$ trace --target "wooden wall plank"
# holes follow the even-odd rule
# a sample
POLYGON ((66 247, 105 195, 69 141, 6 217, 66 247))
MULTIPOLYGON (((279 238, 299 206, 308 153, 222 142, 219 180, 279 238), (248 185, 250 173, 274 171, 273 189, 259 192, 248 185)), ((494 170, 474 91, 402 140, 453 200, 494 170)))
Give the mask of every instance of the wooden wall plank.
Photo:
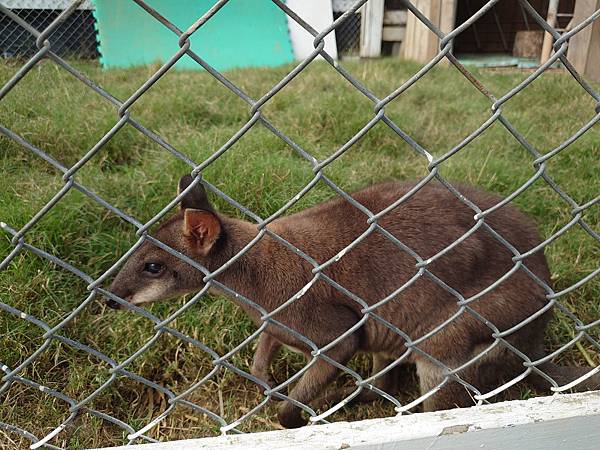
POLYGON ((383 26, 382 40, 388 42, 398 42, 403 40, 405 36, 406 28, 398 26, 383 26))
MULTIPOLYGON (((586 79, 596 82, 600 82, 600 19, 598 19, 575 35, 570 40, 567 58, 586 79)), ((600 9, 600 0, 577 0, 574 12, 574 23, 577 25, 590 16, 596 11, 600 9)))
POLYGON ((407 10, 388 10, 384 12, 383 23, 385 25, 405 25, 407 18, 407 10))
POLYGON ((360 52, 360 57, 379 57, 381 54, 382 30, 383 26, 384 4, 384 0, 369 0, 362 8, 361 19, 360 52))
MULTIPOLYGON (((407 17, 407 21, 405 39, 403 43, 404 52, 403 57, 424 63, 430 61, 439 51, 439 38, 411 13, 409 12, 407 17)), ((454 29, 457 0, 417 0, 412 2, 428 19, 445 33, 454 29)))

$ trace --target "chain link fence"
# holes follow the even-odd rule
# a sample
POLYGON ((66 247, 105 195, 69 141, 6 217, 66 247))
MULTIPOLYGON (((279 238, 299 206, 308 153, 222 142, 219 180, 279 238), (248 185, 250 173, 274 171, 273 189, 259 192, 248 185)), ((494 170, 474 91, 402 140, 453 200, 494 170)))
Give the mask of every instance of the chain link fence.
MULTIPOLYGON (((90 1, 85 1, 72 14, 65 18, 64 22, 54 28, 51 34, 47 37, 53 47, 53 52, 62 57, 71 57, 89 59, 94 59, 98 58, 95 22, 93 14, 93 7, 90 1)), ((0 57, 30 57, 38 51, 35 36, 30 33, 28 29, 16 22, 6 15, 1 15, 0 20, 0 57)), ((4 6, 8 8, 25 23, 38 30, 44 30, 58 17, 63 10, 71 4, 71 0, 61 0, 52 2, 45 1, 37 2, 23 2, 15 1, 5 2, 4 6)))
MULTIPOLYGON (((358 56, 360 40, 360 24, 361 20, 360 15, 360 11, 349 16, 335 28, 335 33, 338 53, 341 57, 348 56, 358 56)), ((335 21, 344 14, 347 10, 351 9, 353 5, 353 1, 335 1, 332 3, 333 7, 333 15, 335 21)))
POLYGON ((44 435, 20 427, 18 423, 0 423, 0 429, 29 441, 32 448, 56 448, 62 433, 75 424, 82 427, 82 418, 102 421, 122 429, 126 437, 123 443, 154 442, 148 434, 177 409, 208 416, 224 434, 240 432, 240 426, 276 399, 291 402, 310 416, 310 423, 324 423, 363 391, 372 391, 393 404, 397 413, 409 413, 449 383, 458 383, 471 394, 474 404, 482 404, 531 375, 543 377, 556 393, 567 391, 600 371, 598 367, 566 385, 561 385, 541 369, 545 362, 580 342, 586 342, 600 350, 600 345, 591 334, 591 330, 600 325, 600 319, 586 324, 560 302, 563 297, 587 284, 600 273, 599 267, 566 289, 556 291, 527 268, 527 258, 577 226, 599 245, 600 236, 584 219, 584 213, 600 201, 600 195, 582 204, 578 203, 554 181, 547 170, 548 162, 600 121, 600 94, 576 72, 565 56, 569 39, 600 17, 600 10, 562 35, 550 27, 526 0, 518 0, 531 19, 553 35, 554 55, 501 98, 494 97, 484 85, 453 56, 452 41, 501 0, 490 0, 468 20, 447 34, 443 33, 409 1, 404 2, 409 11, 440 38, 439 53, 408 80, 384 98, 379 98, 324 51, 324 37, 353 17, 366 0, 357 1, 326 29, 318 33, 279 0, 273 0, 274 4, 314 36, 314 53, 298 64, 261 98, 252 98, 190 48, 190 37, 229 2, 220 0, 186 30, 181 30, 142 0, 133 0, 171 32, 181 48, 128 98, 121 101, 69 64, 58 52, 51 38, 69 18, 77 15, 82 1, 75 1, 48 24, 36 27, 0 2, 0 13, 35 39, 36 52, 0 89, 0 101, 43 59, 50 60, 114 106, 117 122, 78 162, 69 167, 0 123, 0 133, 23 149, 50 164, 61 174, 64 185, 22 228, 16 229, 9 223, 1 223, 1 229, 10 237, 13 248, 0 264, 0 271, 9 269, 17 257, 33 253, 86 282, 89 294, 74 310, 54 323, 48 323, 11 306, 10 295, 4 295, 0 305, 1 313, 39 329, 44 342, 30 354, 22 355, 18 364, 8 365, 0 361, 3 373, 0 394, 5 396, 12 386, 21 385, 33 388, 63 404, 68 412, 61 423, 51 424, 53 429, 44 435), (148 230, 160 221, 182 199, 185 192, 178 195, 148 222, 142 223, 80 183, 77 173, 127 124, 131 125, 171 155, 188 165, 194 182, 240 211, 255 224, 257 236, 229 261, 213 272, 151 236, 148 230), (205 161, 194 161, 134 118, 129 109, 184 55, 188 55, 234 95, 247 102, 249 120, 227 142, 205 161), (277 308, 279 312, 296 302, 317 282, 324 282, 348 301, 357 303, 363 315, 356 324, 324 346, 320 346, 276 319, 273 314, 216 279, 261 240, 268 237, 299 256, 312 268, 312 279, 304 288, 277 308), (370 304, 327 275, 327 269, 375 232, 379 233, 414 260, 415 275, 393 294, 398 295, 424 276, 457 301, 456 313, 421 336, 410 336, 378 314, 378 307, 390 301, 392 296, 370 304), (262 108, 319 55, 373 105, 373 119, 328 158, 319 160, 283 133, 262 113, 262 108), (247 131, 259 124, 266 128, 313 168, 313 179, 282 208, 265 219, 233 199, 202 177, 203 170, 231 148, 247 131), (481 126, 441 157, 435 157, 386 115, 386 105, 399 97, 442 61, 447 61, 489 100, 490 114, 481 126), (97 279, 87 275, 85 267, 75 267, 50 253, 28 242, 32 228, 71 191, 77 191, 137 229, 138 241, 97 279), (406 194, 381 211, 369 211, 324 174, 324 169, 348 150, 377 124, 385 125, 427 162, 429 173, 406 194), (503 113, 503 105, 529 85, 558 60, 597 105, 593 118, 572 136, 547 153, 541 154, 503 113), (493 207, 483 211, 440 174, 440 166, 494 124, 501 125, 516 139, 530 156, 534 173, 524 184, 493 207), (116 296, 106 288, 106 283, 143 243, 150 243, 180 259, 204 274, 205 287, 176 312, 164 320, 116 296), (328 261, 320 263, 275 232, 269 225, 285 213, 318 183, 324 183, 367 217, 368 230, 328 261), (474 218, 468 232, 433 256, 424 257, 396 238, 379 224, 384 216, 435 179, 472 211, 474 218), (509 203, 536 181, 546 183, 571 209, 572 219, 534 248, 522 254, 485 220, 489 214, 509 203), (125 360, 117 361, 95 349, 64 336, 63 332, 93 301, 108 297, 155 324, 153 337, 125 360), (219 288, 259 315, 262 325, 226 354, 219 354, 202 342, 202 337, 188 336, 172 326, 174 321, 203 297, 210 288, 219 288), (510 271, 480 292, 467 298, 460 294, 460 286, 448 286, 430 267, 442 256, 458 246, 479 229, 488 233, 511 253, 514 264, 510 271), (168 336, 191 345, 212 359, 213 369, 198 381, 183 391, 176 392, 129 370, 133 362, 142 357, 163 336, 168 336), (268 326, 290 334, 309 348, 311 357, 302 370, 277 385, 270 385, 231 362, 235 355, 255 342, 268 326), (106 379, 88 395, 74 398, 46 386, 23 374, 56 342, 88 355, 90 360, 108 368, 106 379), (546 293, 547 305, 510 329, 500 330, 492 321, 481 316, 473 306, 477 299, 497 288, 517 271, 524 273, 546 293), (328 356, 327 352, 369 323, 377 323, 401 338, 407 347, 401 356, 367 378, 328 356), (450 367, 419 349, 419 344, 437 335, 464 315, 489 328, 491 344, 458 367, 450 367), (215 380, 222 371, 230 371, 254 383, 264 392, 263 400, 238 417, 225 417, 221 408, 217 411, 208 409, 200 402, 190 400, 190 394, 215 380), (345 398, 321 412, 286 395, 288 388, 318 362, 327 362, 355 381, 355 385, 345 398), (159 415, 127 424, 114 414, 96 410, 91 404, 119 380, 131 380, 166 399, 159 415), (562 312, 572 323, 573 339, 548 356, 533 361, 510 342, 510 336, 552 309, 562 312), (407 404, 377 386, 377 380, 415 353, 426 358, 446 375, 434 387, 407 404), (485 393, 461 378, 461 371, 483 359, 495 346, 514 354, 522 363, 522 369, 517 376, 485 393))

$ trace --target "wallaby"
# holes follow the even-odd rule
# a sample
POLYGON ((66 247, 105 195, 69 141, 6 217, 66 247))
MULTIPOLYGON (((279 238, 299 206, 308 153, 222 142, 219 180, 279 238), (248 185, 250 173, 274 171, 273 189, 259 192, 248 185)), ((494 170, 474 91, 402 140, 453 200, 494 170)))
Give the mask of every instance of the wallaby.
MULTIPOLYGON (((389 324, 371 318, 324 354, 344 365, 359 351, 374 355, 373 374, 408 351, 405 339, 391 328, 396 327, 413 341, 429 333, 460 310, 455 296, 424 274, 402 291, 395 292, 419 272, 415 258, 387 237, 387 232, 427 261, 475 226, 474 212, 437 181, 432 181, 377 221, 379 227, 322 273, 371 306, 391 295, 391 299, 372 311, 389 324)), ((523 359, 500 343, 471 365, 465 364, 495 342, 490 328, 483 322, 488 319, 500 332, 510 329, 542 309, 547 303, 545 290, 520 268, 493 289, 468 304, 476 314, 465 311, 411 350, 405 362, 415 364, 422 395, 436 388, 447 375, 430 357, 435 358, 451 370, 466 365, 456 375, 484 393, 524 372, 523 359)), ((179 211, 159 227, 154 237, 203 265, 214 272, 247 245, 259 233, 255 225, 214 211, 201 184, 196 184, 181 199, 179 211)), ((271 312, 298 292, 314 277, 312 264, 267 234, 216 279, 271 312)), ((369 228, 368 215, 340 197, 272 222, 267 227, 321 264, 335 256, 369 228)), ((120 298, 135 305, 198 291, 203 287, 203 274, 178 258, 146 241, 130 256, 109 289, 120 298)), ((465 240, 426 266, 433 275, 467 299, 482 292, 514 267, 513 254, 482 225, 465 240)), ((301 334, 321 348, 341 336, 363 317, 363 306, 320 277, 302 296, 273 316, 278 321, 301 334)), ((528 251, 542 242, 532 220, 509 204, 487 215, 484 221, 520 252, 528 251)), ((251 373, 270 382, 269 365, 282 344, 311 358, 311 348, 282 328, 269 323, 259 340, 251 373)), ((304 405, 317 400, 340 370, 321 358, 304 373, 288 395, 304 405)), ((553 313, 549 310, 504 338, 533 361, 544 357, 544 330, 553 313)), ((382 211, 413 188, 415 183, 386 182, 354 193, 351 197, 374 213, 382 211)), ((453 379, 422 402, 426 411, 473 405, 472 393, 453 379)), ((537 366, 561 386, 588 372, 585 368, 563 367, 547 362, 537 366)), ((500 197, 457 183, 458 191, 484 211, 500 202, 500 197)), ((544 284, 550 285, 550 272, 541 249, 524 259, 523 264, 544 284)), ((299 408, 284 400, 278 407, 278 419, 284 427, 298 427, 306 423, 299 408)), ((374 384, 380 389, 393 389, 395 371, 390 371, 374 384)), ((596 374, 576 386, 585 391, 600 386, 600 375, 596 374)), ((257 325, 261 324, 259 311, 243 303, 237 302, 257 325)), ((527 377, 538 388, 548 389, 551 383, 537 374, 527 377)), ((190 186, 193 177, 184 175, 179 184, 179 193, 190 186)), ((119 303, 110 299, 109 306, 119 307, 119 303)))

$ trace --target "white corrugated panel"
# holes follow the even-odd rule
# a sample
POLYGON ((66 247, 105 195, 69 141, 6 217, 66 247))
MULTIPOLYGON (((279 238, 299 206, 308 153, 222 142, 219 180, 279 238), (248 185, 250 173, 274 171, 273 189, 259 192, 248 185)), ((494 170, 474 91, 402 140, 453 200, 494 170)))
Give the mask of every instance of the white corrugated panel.
MULTIPOLYGON (((313 28, 319 32, 331 25, 333 21, 333 14, 331 0, 287 0, 285 4, 313 28)), ((309 56, 315 49, 313 44, 314 40, 313 36, 290 17, 288 15, 288 24, 294 55, 297 60, 302 60, 309 56)), ((337 59, 337 50, 335 36, 335 32, 331 31, 325 38, 325 45, 324 49, 332 58, 337 59)), ((320 59, 323 57, 319 56, 316 58, 320 59)))

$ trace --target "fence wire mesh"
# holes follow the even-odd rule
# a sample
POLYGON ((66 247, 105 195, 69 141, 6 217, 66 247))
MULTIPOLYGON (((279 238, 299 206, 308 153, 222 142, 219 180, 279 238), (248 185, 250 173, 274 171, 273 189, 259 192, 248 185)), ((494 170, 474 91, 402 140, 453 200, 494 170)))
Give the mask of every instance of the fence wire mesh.
POLYGON ((453 40, 501 0, 488 1, 465 22, 445 35, 408 0, 403 3, 440 40, 439 53, 408 80, 384 98, 378 98, 362 83, 324 51, 324 38, 353 17, 366 0, 357 1, 322 32, 318 32, 286 6, 285 1, 273 0, 274 4, 314 36, 314 52, 299 63, 261 98, 252 98, 191 49, 189 38, 227 4, 229 0, 220 0, 186 30, 182 30, 142 0, 133 1, 171 32, 180 49, 127 99, 121 101, 67 62, 58 52, 50 38, 68 18, 77 14, 81 1, 75 1, 48 25, 37 28, 0 3, 0 12, 35 39, 36 51, 0 89, 0 101, 42 60, 50 60, 114 106, 116 117, 115 125, 73 166, 67 166, 13 131, 0 124, 0 132, 28 152, 52 165, 61 174, 64 185, 20 230, 9 223, 1 223, 1 229, 10 236, 13 248, 0 264, 0 270, 7 270, 18 257, 33 253, 86 282, 89 295, 71 312, 53 323, 48 323, 10 305, 10 295, 4 294, 0 306, 2 313, 38 328, 43 335, 43 343, 29 355, 22 355, 18 364, 10 366, 0 361, 3 373, 0 394, 5 396, 13 385, 27 386, 63 403, 69 414, 43 437, 16 424, 0 422, 0 429, 30 441, 32 448, 58 448, 61 434, 84 417, 109 423, 124 430, 124 443, 155 442, 148 434, 177 409, 208 416, 223 433, 240 432, 241 425, 275 399, 291 402, 307 414, 311 423, 324 423, 364 390, 371 390, 393 404, 397 413, 409 413, 450 382, 459 383, 471 394, 475 405, 485 403, 530 375, 536 374, 548 380, 554 392, 564 392, 600 371, 597 367, 570 383, 561 385, 539 367, 549 359, 582 341, 600 350, 600 345, 590 333, 600 319, 586 324, 561 303, 561 298, 586 284, 600 273, 600 266, 566 289, 557 292, 528 269, 526 259, 577 226, 599 245, 600 236, 584 219, 584 213, 600 202, 600 195, 580 205, 556 183, 547 170, 549 162, 600 121, 600 95, 580 75, 566 57, 569 40, 600 17, 600 10, 562 35, 550 27, 527 0, 518 0, 531 19, 552 35, 554 52, 551 58, 501 98, 496 98, 452 53, 453 40), (171 155, 189 166, 194 182, 237 209, 255 224, 257 236, 218 270, 211 271, 153 237, 149 232, 184 196, 182 192, 145 224, 132 217, 80 183, 77 173, 127 124, 131 125, 171 155), (249 120, 205 161, 195 161, 134 118, 129 109, 184 56, 188 55, 234 95, 247 102, 249 120), (393 294, 399 294, 425 276, 457 301, 456 313, 422 336, 410 336, 378 314, 378 307, 391 300, 393 295, 371 305, 327 275, 327 269, 373 233, 379 233, 414 260, 415 275, 393 294), (373 105, 373 118, 349 140, 325 159, 319 160, 276 127, 262 111, 263 107, 311 63, 319 55, 373 105), (203 177, 202 172, 257 124, 263 126, 312 166, 313 178, 285 206, 265 219, 233 199, 203 177), (442 61, 447 61, 490 101, 490 116, 461 142, 439 157, 435 157, 386 115, 386 105, 398 98, 442 61), (71 191, 78 191, 137 229, 138 241, 100 276, 95 278, 43 249, 28 242, 33 227, 71 191), (410 192, 381 211, 370 211, 325 175, 324 169, 347 151, 377 124, 383 124, 427 162, 429 173, 410 192), (503 105, 559 61, 597 105, 592 119, 573 135, 543 155, 503 113, 503 105), (517 140, 530 157, 532 176, 509 196, 491 208, 483 211, 440 174, 440 166, 495 124, 500 124, 517 140), (137 249, 146 241, 184 261, 204 274, 205 287, 175 313, 163 320, 144 309, 130 304, 107 290, 106 282, 137 249), (323 183, 367 217, 368 230, 329 260, 321 264, 275 232, 269 225, 283 215, 318 183, 323 183), (468 232, 433 256, 425 258, 397 239, 380 224, 381 218, 435 179, 473 212, 473 222, 468 232), (262 239, 267 236, 301 257, 312 267, 312 279, 303 289, 283 303, 276 311, 268 311, 216 279, 262 239), (489 214, 510 202, 536 182, 545 182, 571 209, 572 220, 549 236, 535 248, 521 253, 485 221, 489 214), (117 361, 97 350, 65 336, 63 332, 93 302, 104 297, 121 304, 154 324, 154 335, 125 360, 117 361), (199 301, 210 289, 217 287, 248 308, 255 308, 263 324, 225 354, 219 354, 204 343, 201 336, 191 337, 172 326, 174 321, 199 301), (449 286, 430 269, 432 264, 479 229, 488 232, 513 255, 514 268, 482 291, 467 298, 460 294, 460 286, 449 286), (326 283, 350 301, 358 303, 363 313, 360 321, 324 346, 320 346, 275 318, 275 314, 298 301, 317 281, 326 283), (183 391, 176 392, 127 369, 163 336, 170 336, 198 349, 212 359, 213 370, 183 391), (270 385, 232 362, 235 355, 255 342, 267 327, 276 327, 308 346, 311 356, 302 369, 280 384, 270 385), (99 366, 106 366, 108 376, 90 394, 74 398, 22 375, 56 342, 85 354, 99 366), (482 295, 495 289, 517 270, 526 274, 546 292, 547 305, 510 329, 502 330, 478 313, 472 306, 482 295), (402 338, 406 348, 399 358, 367 377, 329 357, 327 352, 370 322, 376 322, 402 338), (465 314, 489 327, 492 344, 458 367, 449 367, 419 348, 419 344, 435 336, 465 314), (355 388, 334 405, 320 412, 287 396, 287 389, 320 360, 332 365, 355 381, 355 388), (262 401, 238 417, 232 418, 190 399, 190 395, 201 387, 213 383, 221 371, 230 371, 256 384, 264 393, 262 401), (572 323, 573 339, 546 357, 534 361, 510 342, 509 337, 550 309, 560 310, 572 323), (93 402, 112 386, 123 380, 134 382, 166 399, 159 414, 127 424, 115 415, 93 408, 93 402), (376 380, 414 354, 424 357, 445 375, 438 384, 406 404, 376 385, 376 380), (483 392, 460 377, 461 370, 476 363, 496 346, 513 353, 522 361, 522 371, 514 378, 488 392, 483 392))
MULTIPOLYGON (((341 56, 358 56, 360 35, 360 13, 356 13, 349 16, 334 30, 335 34, 338 54, 341 56)), ((348 10, 352 8, 353 2, 342 1, 336 2, 332 2, 333 10, 333 17, 335 21, 348 10)))
MULTIPOLYGON (((94 59, 98 57, 95 23, 91 2, 83 2, 78 9, 66 18, 63 23, 55 27, 52 33, 47 37, 51 44, 54 52, 62 57, 69 57, 94 59)), ((4 15, 0 19, 0 56, 5 57, 30 57, 40 50, 36 45, 36 37, 18 23, 4 15)), ((71 0, 64 0, 56 2, 39 2, 40 6, 27 8, 34 5, 17 2, 5 2, 5 6, 29 25, 39 30, 44 30, 60 15, 61 11, 71 4, 71 0)))

